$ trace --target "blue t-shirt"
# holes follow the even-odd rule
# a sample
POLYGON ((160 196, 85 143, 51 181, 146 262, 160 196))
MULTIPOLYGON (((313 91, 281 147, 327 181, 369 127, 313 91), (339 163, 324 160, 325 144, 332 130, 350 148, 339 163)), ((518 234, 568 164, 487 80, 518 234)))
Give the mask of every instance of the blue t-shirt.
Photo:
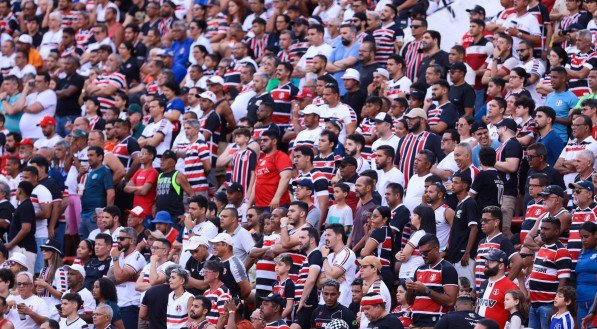
POLYGON ((88 173, 85 182, 84 191, 81 199, 82 209, 82 213, 88 213, 93 211, 97 208, 102 208, 107 206, 107 196, 106 191, 110 189, 114 189, 112 175, 110 171, 106 166, 102 165, 98 169, 92 170, 88 173))
MULTIPOLYGON (((479 152, 481 147, 480 144, 477 144, 472 150, 472 155, 473 163, 476 167, 480 167, 479 152)), ((493 148, 495 150, 502 144, 498 141, 500 140, 493 140, 492 143, 491 148, 493 148)))
MULTIPOLYGON (((568 118, 569 110, 575 107, 579 99, 570 91, 567 90, 563 92, 552 92, 547 95, 546 100, 544 105, 550 107, 555 110, 556 114, 556 118, 568 118)), ((564 143, 568 141, 567 127, 559 123, 554 123, 554 129, 557 133, 564 143)))
POLYGON ((173 41, 170 48, 174 55, 174 59, 173 57, 174 62, 184 66, 187 64, 190 52, 190 48, 193 42, 192 38, 187 38, 182 41, 173 41))
POLYGON ((181 114, 184 114, 185 112, 185 108, 184 103, 181 98, 175 97, 177 98, 174 98, 168 102, 166 108, 166 112, 167 112, 171 110, 177 110, 181 112, 181 114))
POLYGON ((552 315, 550 324, 549 329, 573 329, 575 328, 574 324, 574 320, 569 312, 566 312, 560 316, 559 317, 557 313, 552 315))
MULTIPOLYGON (((20 112, 14 115, 7 114, 3 108, 3 102, 0 102, 0 113, 3 113, 5 116, 5 128, 9 131, 13 133, 20 133, 19 123, 22 116, 24 112, 20 112)), ((17 93, 16 95, 12 96, 8 96, 7 99, 8 104, 12 104, 16 103, 21 93, 17 93)))
POLYGON ((559 157, 565 145, 564 141, 563 141, 555 130, 556 129, 552 129, 545 137, 539 137, 536 143, 541 143, 546 146, 547 151, 546 162, 551 166, 553 166, 559 157))
POLYGON ((174 74, 174 78, 177 83, 179 83, 183 80, 187 73, 187 71, 185 67, 175 62, 171 68, 174 74))
MULTIPOLYGON (((358 59, 358 50, 360 47, 361 43, 355 43, 352 47, 348 48, 345 47, 340 43, 332 52, 328 61, 331 63, 349 57, 353 57, 358 59)), ((342 79, 341 79, 345 72, 345 70, 334 73, 333 77, 337 80, 340 91, 340 95, 343 96, 347 92, 342 79)))
POLYGON ((593 302, 594 298, 597 293, 597 250, 592 249, 586 250, 580 254, 576 267, 577 281, 577 285, 576 290, 577 296, 576 298, 577 302, 593 302))

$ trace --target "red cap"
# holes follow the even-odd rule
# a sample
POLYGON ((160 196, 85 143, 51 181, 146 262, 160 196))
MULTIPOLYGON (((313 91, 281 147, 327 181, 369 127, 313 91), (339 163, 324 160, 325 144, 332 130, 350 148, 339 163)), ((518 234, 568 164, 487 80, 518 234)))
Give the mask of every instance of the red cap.
POLYGON ((34 146, 34 142, 30 139, 27 138, 23 139, 22 139, 20 143, 20 146, 27 145, 31 146, 32 147, 34 146))
POLYGON ((295 97, 301 99, 309 98, 313 99, 315 97, 314 93, 311 89, 307 88, 303 88, 303 89, 300 94, 299 94, 295 97))
POLYGON ((136 217, 141 217, 143 213, 143 208, 141 206, 137 206, 130 210, 126 210, 126 212, 135 216, 136 217))
POLYGON ((44 127, 50 125, 56 125, 56 121, 55 121, 54 117, 50 116, 44 116, 40 122, 36 125, 39 126, 44 127))
POLYGON ((360 304, 361 306, 370 305, 375 305, 384 303, 384 301, 381 295, 377 294, 369 296, 364 296, 361 300, 360 304))

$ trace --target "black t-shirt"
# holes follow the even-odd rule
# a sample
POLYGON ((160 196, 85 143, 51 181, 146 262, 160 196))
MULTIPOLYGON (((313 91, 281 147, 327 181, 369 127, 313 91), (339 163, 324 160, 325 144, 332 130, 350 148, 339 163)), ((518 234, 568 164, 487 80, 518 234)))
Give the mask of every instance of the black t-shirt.
POLYGON ((504 189, 504 183, 498 171, 494 169, 489 170, 484 170, 479 172, 472 183, 471 190, 475 191, 476 195, 476 200, 479 210, 483 209, 487 206, 496 206, 500 207, 502 194, 504 189))
POLYGON ((361 111, 367 97, 367 93, 364 90, 360 89, 354 93, 348 92, 341 98, 342 102, 348 105, 354 110, 357 115, 357 119, 360 123, 361 117, 361 111))
POLYGON ((429 66, 434 65, 438 65, 444 69, 444 72, 447 72, 449 65, 448 53, 442 50, 429 57, 424 56, 421 62, 417 76, 417 81, 424 82, 426 81, 425 76, 426 71, 429 66))
MULTIPOLYGON (((432 106, 429 112, 432 113, 433 109, 441 108, 441 113, 439 116, 439 121, 443 122, 447 124, 447 129, 455 129, 456 123, 458 121, 459 115, 458 110, 455 105, 450 102, 446 102, 440 106, 432 106)), ((430 119, 433 116, 429 116, 430 119)))
POLYGON ((474 108, 475 101, 476 97, 475 92, 472 86, 471 86, 466 82, 458 86, 452 85, 449 90, 449 99, 451 103, 455 106, 458 111, 460 116, 465 115, 464 108, 467 107, 474 108))
POLYGON ((483 317, 477 314, 473 311, 453 311, 444 315, 433 328, 438 329, 473 329, 475 326, 483 317))
POLYGON ((313 312, 311 316, 311 328, 321 329, 325 329, 325 326, 333 319, 342 319, 349 325, 351 329, 356 329, 356 318, 354 313, 348 308, 344 306, 339 303, 334 307, 329 309, 326 305, 319 305, 313 312))
POLYGON ((393 242, 394 252, 397 252, 401 250, 401 244, 403 231, 406 224, 410 223, 410 212, 406 206, 402 204, 397 209, 392 211, 394 215, 390 221, 390 227, 394 232, 394 240, 393 242))
POLYGON ((363 91, 367 94, 367 88, 373 81, 373 72, 377 69, 382 67, 379 63, 375 62, 375 63, 370 65, 364 66, 359 66, 358 70, 360 74, 360 82, 359 86, 361 91, 363 91))
POLYGON ((34 207, 30 198, 18 205, 13 215, 11 223, 9 227, 8 240, 9 241, 13 240, 22 228, 22 223, 27 223, 31 224, 31 228, 29 232, 17 245, 22 248, 23 248, 32 253, 37 253, 37 246, 35 240, 36 224, 34 207))
MULTIPOLYGON (((0 220, 7 220, 9 223, 12 219, 12 215, 15 209, 13 205, 7 200, 4 200, 0 201, 0 220)), ((7 231, 8 230, 2 229, 0 229, 0 234, 3 236, 7 231)))
POLYGON ((110 267, 111 257, 107 257, 106 259, 102 261, 95 257, 89 260, 84 266, 86 273, 84 283, 84 287, 91 291, 92 291, 94 282, 100 278, 106 275, 110 267))
POLYGON ((59 185, 54 179, 50 177, 46 177, 38 182, 40 184, 46 187, 50 192, 52 196, 53 201, 58 200, 62 200, 62 190, 59 185))
POLYGON ((120 66, 120 71, 126 78, 127 84, 130 89, 132 84, 140 82, 140 68, 136 57, 131 57, 125 62, 120 66))
POLYGON ((528 187, 530 178, 533 174, 542 173, 547 176, 548 184, 546 185, 556 185, 560 186, 564 191, 566 188, 562 175, 550 165, 548 165, 542 170, 537 170, 530 168, 527 174, 526 184, 525 185, 524 208, 522 212, 524 214, 526 211, 526 207, 531 200, 528 187))
MULTIPOLYGON (((450 243, 445 259, 451 263, 454 264, 461 261, 463 255, 464 255, 469 238, 470 229, 471 225, 478 225, 479 217, 479 212, 476 201, 468 195, 467 197, 458 204, 456 208, 456 213, 453 221, 449 239, 450 243)), ((475 254, 475 248, 472 248, 470 257, 474 259, 475 254)))
POLYGON ((141 303, 147 307, 148 320, 149 324, 149 329, 160 329, 167 328, 166 321, 166 316, 168 303, 168 299, 167 297, 172 290, 168 284, 158 284, 160 285, 154 286, 147 290, 141 302, 141 303))
MULTIPOLYGON (((518 140, 514 137, 509 140, 503 143, 496 151, 496 157, 498 161, 504 161, 508 158, 513 158, 522 159, 523 151, 522 146, 518 140)), ((518 171, 513 173, 500 172, 502 179, 504 182, 504 195, 508 196, 512 196, 516 197, 518 194, 518 171)))
MULTIPOLYGON (((203 267, 207 260, 214 259, 218 259, 220 258, 210 255, 208 258, 202 261, 197 261, 194 257, 190 257, 185 265, 185 269, 189 272, 191 277, 197 280, 204 280, 204 276, 202 275, 202 271, 203 267)), ((204 291, 198 289, 192 288, 187 288, 187 290, 194 295, 203 295, 204 291)))
POLYGON ((373 321, 369 323, 368 328, 383 329, 404 329, 404 327, 402 323, 398 318, 398 317, 392 314, 387 314, 386 316, 376 321, 373 321))
POLYGON ((71 85, 75 86, 78 90, 74 94, 69 97, 63 98, 57 97, 56 115, 58 116, 77 115, 78 117, 81 113, 81 109, 78 102, 85 80, 82 76, 76 73, 71 76, 58 80, 56 89, 57 91, 66 89, 71 85))
POLYGON ((257 114, 258 108, 261 103, 269 103, 273 105, 274 101, 270 94, 266 92, 260 95, 256 95, 249 100, 247 107, 247 116, 249 120, 253 124, 257 122, 257 114))
POLYGON ((141 7, 135 4, 132 4, 129 8, 126 14, 132 16, 137 25, 142 24, 145 20, 145 14, 147 5, 147 1, 144 1, 141 7))

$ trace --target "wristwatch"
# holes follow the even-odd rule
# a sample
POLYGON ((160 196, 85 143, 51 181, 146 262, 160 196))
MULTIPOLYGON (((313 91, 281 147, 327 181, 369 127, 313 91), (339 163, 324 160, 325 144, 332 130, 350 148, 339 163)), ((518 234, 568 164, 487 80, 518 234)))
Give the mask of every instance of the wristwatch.
POLYGON ((522 38, 522 35, 523 33, 519 31, 517 35, 519 37, 517 38, 522 38))
POLYGON ((429 295, 431 291, 428 287, 425 287, 425 289, 424 294, 428 296, 429 296, 429 295))

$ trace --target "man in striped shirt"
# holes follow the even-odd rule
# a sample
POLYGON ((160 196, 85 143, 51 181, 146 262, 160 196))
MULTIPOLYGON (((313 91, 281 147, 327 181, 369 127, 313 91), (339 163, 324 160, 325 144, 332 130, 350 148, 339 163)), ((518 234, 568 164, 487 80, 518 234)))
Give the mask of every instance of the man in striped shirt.
POLYGON ((375 55, 375 59, 380 65, 385 66, 389 57, 395 52, 394 43, 404 38, 404 33, 395 21, 397 10, 395 6, 389 3, 388 3, 380 11, 381 26, 372 33, 375 40, 377 48, 375 55))
POLYGON ((200 122, 195 119, 185 121, 184 126, 184 132, 190 143, 184 154, 184 172, 193 190, 196 194, 200 194, 206 197, 209 186, 207 178, 212 166, 209 148, 203 140, 199 138, 200 122))
POLYGON ((223 314, 225 311, 225 303, 232 298, 228 287, 221 281, 220 277, 222 274, 224 267, 220 261, 215 259, 213 260, 208 260, 203 267, 204 276, 204 280, 210 287, 205 291, 204 296, 210 300, 212 307, 207 316, 207 320, 212 324, 217 326, 219 328, 223 328, 225 321, 223 314))

